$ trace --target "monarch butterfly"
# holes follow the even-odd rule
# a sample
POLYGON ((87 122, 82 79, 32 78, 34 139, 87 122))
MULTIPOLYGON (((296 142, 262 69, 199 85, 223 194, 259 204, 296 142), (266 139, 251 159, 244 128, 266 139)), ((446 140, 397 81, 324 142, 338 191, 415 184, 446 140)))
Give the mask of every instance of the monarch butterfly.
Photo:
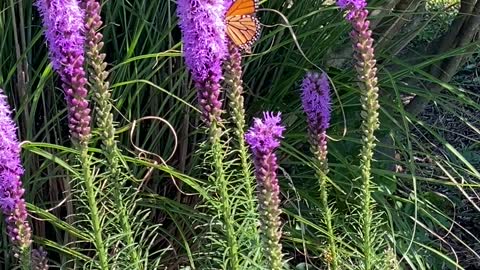
POLYGON ((255 13, 258 7, 258 0, 235 0, 227 11, 226 16, 226 28, 227 34, 234 44, 239 47, 247 51, 249 51, 251 45, 257 40, 259 36, 260 24, 258 20, 255 15, 255 13))

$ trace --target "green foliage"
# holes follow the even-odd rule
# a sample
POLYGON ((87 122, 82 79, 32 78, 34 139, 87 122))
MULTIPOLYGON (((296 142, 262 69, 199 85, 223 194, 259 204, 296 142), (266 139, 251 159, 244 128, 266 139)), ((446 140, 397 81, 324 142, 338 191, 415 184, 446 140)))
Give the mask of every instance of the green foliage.
POLYGON ((422 44, 425 44, 434 40, 439 37, 448 30, 450 25, 457 14, 458 10, 459 1, 445 0, 428 0, 426 7, 426 11, 423 17, 423 21, 427 22, 425 26, 422 30, 417 36, 416 41, 422 44))

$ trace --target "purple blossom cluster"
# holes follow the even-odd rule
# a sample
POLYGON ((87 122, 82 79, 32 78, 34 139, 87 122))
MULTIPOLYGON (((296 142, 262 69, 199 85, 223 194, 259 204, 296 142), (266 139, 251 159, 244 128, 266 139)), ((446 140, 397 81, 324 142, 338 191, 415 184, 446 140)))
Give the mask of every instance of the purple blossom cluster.
POLYGON ((227 53, 224 16, 226 8, 223 0, 179 0, 177 8, 183 37, 184 53, 186 64, 192 75, 195 81, 206 81, 211 72, 221 74, 221 63, 227 53))
POLYGON ((69 122, 69 128, 73 139, 84 143, 90 136, 90 113, 89 104, 87 100, 87 90, 85 87, 87 82, 84 69, 84 49, 85 45, 84 24, 84 11, 81 9, 77 0, 38 0, 36 3, 42 17, 45 30, 45 35, 49 49, 50 58, 54 69, 60 76, 63 83, 62 87, 65 93, 68 108, 69 122))
MULTIPOLYGON (((350 35, 353 43, 353 47, 355 52, 354 57, 356 61, 356 69, 358 73, 358 77, 361 82, 362 94, 365 96, 362 99, 362 106, 371 110, 368 114, 374 116, 363 122, 364 128, 375 129, 379 127, 378 118, 378 113, 377 111, 379 107, 378 98, 378 83, 376 61, 375 59, 372 32, 370 28, 370 22, 368 19, 368 10, 366 10, 366 0, 351 0, 347 1, 338 0, 337 4, 342 8, 348 10, 347 20, 352 24, 353 29, 350 35)), ((367 134, 370 134, 370 130, 367 134)))
POLYGON ((367 5, 366 0, 337 0, 337 4, 340 8, 345 9, 358 9, 356 10, 364 9, 366 6, 367 5))
POLYGON ((281 120, 281 113, 276 114, 265 112, 263 115, 263 119, 259 118, 254 118, 254 123, 245 136, 246 141, 250 146, 255 157, 273 153, 274 150, 280 146, 280 140, 285 129, 285 127, 280 124, 281 120))
POLYGON ((366 0, 337 0, 337 5, 342 9, 348 10, 347 19, 349 20, 353 20, 355 16, 355 13, 365 10, 367 4, 366 0))
POLYGON ((277 158, 274 152, 280 145, 280 140, 285 129, 281 124, 281 114, 264 113, 263 119, 255 118, 254 123, 245 136, 245 140, 249 145, 253 154, 257 184, 261 229, 264 239, 266 258, 269 264, 269 269, 282 269, 282 256, 280 240, 281 236, 280 205, 280 190, 276 172, 278 168, 277 158))
POLYGON ((379 127, 379 108, 378 83, 376 61, 374 53, 373 39, 365 1, 354 0, 343 3, 339 3, 340 7, 348 10, 347 19, 352 25, 351 37, 354 50, 354 57, 356 61, 356 69, 360 83, 361 102, 362 110, 361 115, 362 119, 361 130, 363 131, 362 142, 362 147, 360 153, 360 169, 362 182, 361 197, 361 206, 362 212, 360 216, 362 225, 363 247, 363 263, 365 269, 374 269, 373 263, 376 257, 373 241, 375 241, 373 223, 373 204, 374 200, 372 196, 373 189, 371 179, 371 171, 376 140, 374 133, 379 127))
POLYGON ((40 248, 32 250, 31 258, 32 262, 32 269, 35 270, 48 270, 49 268, 47 256, 47 252, 41 247, 40 248))
POLYGON ((331 106, 330 87, 328 78, 326 73, 319 74, 317 73, 308 73, 305 77, 302 83, 302 105, 307 117, 307 121, 309 132, 309 136, 311 144, 311 150, 319 161, 322 168, 326 171, 327 167, 327 136, 326 132, 330 124, 331 114, 331 106))
POLYGON ((101 6, 99 2, 95 0, 83 0, 82 4, 82 8, 83 8, 85 12, 86 22, 85 26, 86 38, 87 47, 91 48, 95 46, 99 46, 99 43, 102 43, 103 35, 98 31, 103 24, 101 16, 100 17, 101 6))
POLYGON ((227 52, 226 28, 224 19, 226 10, 226 2, 222 0, 179 0, 177 6, 180 27, 182 31, 183 41, 183 51, 187 67, 192 75, 198 91, 197 95, 202 112, 202 118, 208 124, 214 120, 220 121, 222 103, 220 99, 220 92, 221 88, 220 83, 223 77, 222 72, 222 65, 227 52))
POLYGON ((7 97, 3 94, 3 90, 0 89, 0 209, 5 217, 7 225, 7 232, 17 252, 20 252, 29 249, 31 242, 31 229, 27 219, 26 205, 23 196, 25 191, 22 187, 20 178, 23 174, 23 168, 21 164, 20 153, 20 146, 16 134, 16 128, 15 124, 11 118, 11 112, 7 102, 7 97))
POLYGON ((310 132, 313 134, 319 134, 325 131, 330 126, 331 110, 331 106, 330 87, 328 78, 325 73, 320 74, 316 73, 308 73, 303 80, 301 88, 302 92, 301 96, 303 109, 307 115, 307 120, 310 132))

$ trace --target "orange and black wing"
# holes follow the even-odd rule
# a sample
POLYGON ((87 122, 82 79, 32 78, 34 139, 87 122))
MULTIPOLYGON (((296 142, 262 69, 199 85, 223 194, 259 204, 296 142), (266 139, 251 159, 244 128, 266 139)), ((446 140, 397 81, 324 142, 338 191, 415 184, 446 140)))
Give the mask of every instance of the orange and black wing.
POLYGON ((260 25, 258 19, 253 15, 236 15, 227 17, 227 23, 226 28, 227 34, 230 38, 234 44, 244 49, 249 47, 258 39, 259 35, 260 25))
POLYGON ((258 1, 256 0, 234 0, 233 4, 231 5, 226 14, 226 17, 248 15, 254 15, 258 7, 258 1))

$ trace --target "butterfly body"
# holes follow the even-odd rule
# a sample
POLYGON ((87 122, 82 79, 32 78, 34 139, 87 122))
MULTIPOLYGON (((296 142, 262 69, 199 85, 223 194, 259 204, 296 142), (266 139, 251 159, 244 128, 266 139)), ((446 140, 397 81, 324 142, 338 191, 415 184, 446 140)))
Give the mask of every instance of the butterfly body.
POLYGON ((255 14, 258 7, 258 3, 257 0, 234 0, 234 1, 226 13, 226 28, 227 34, 233 44, 247 51, 249 51, 254 42, 258 39, 260 31, 260 23, 255 14))

